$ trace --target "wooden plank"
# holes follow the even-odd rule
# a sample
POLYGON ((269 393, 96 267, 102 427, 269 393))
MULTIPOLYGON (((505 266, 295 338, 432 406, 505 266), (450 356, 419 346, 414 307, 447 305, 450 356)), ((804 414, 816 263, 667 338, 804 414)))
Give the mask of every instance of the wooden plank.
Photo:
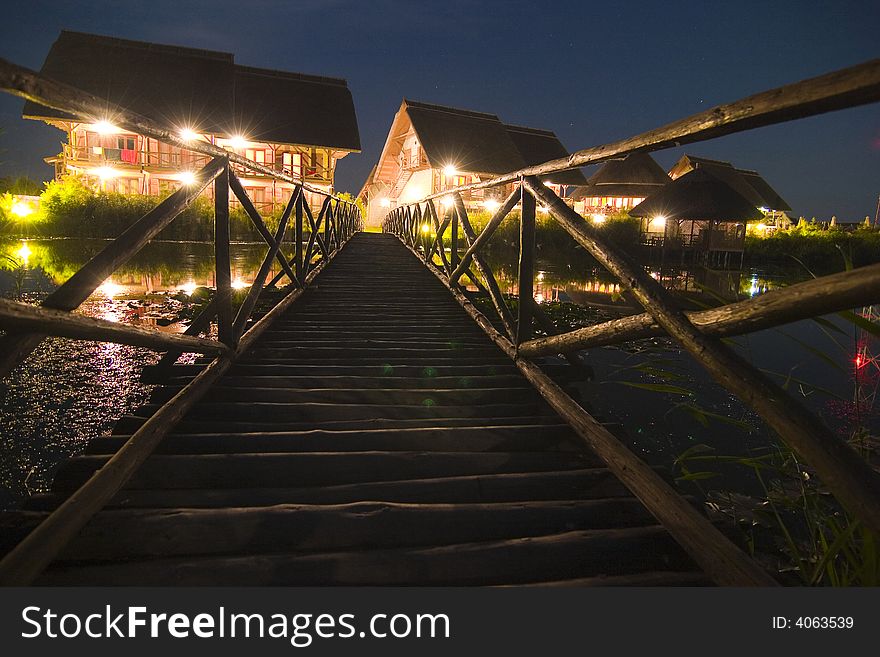
POLYGON ((875 470, 851 447, 834 434, 812 413, 717 338, 702 333, 671 302, 666 291, 645 270, 622 255, 576 213, 536 178, 526 177, 523 183, 548 209, 565 230, 625 286, 665 331, 687 350, 710 374, 716 381, 738 397, 763 418, 782 439, 816 470, 822 482, 850 512, 870 529, 880 536, 880 472, 875 470))
MULTIPOLYGON (((562 388, 530 361, 517 356, 515 348, 511 341, 496 330, 462 293, 437 274, 438 279, 447 287, 459 303, 484 331, 515 363, 518 368, 550 404, 628 488, 632 491, 701 568, 718 584, 736 586, 773 586, 777 583, 759 566, 731 542, 605 427, 568 396, 562 388)), ((544 201, 543 197, 532 190, 537 200, 544 201)))
POLYGON ((162 332, 81 315, 74 315, 69 312, 0 299, 0 327, 9 332, 27 332, 85 340, 91 340, 147 347, 157 350, 171 349, 206 354, 224 354, 229 352, 229 347, 215 340, 187 336, 182 334, 162 332))
MULTIPOLYGON (((703 311, 686 311, 684 316, 703 333, 719 337, 741 335, 826 314, 880 303, 880 263, 830 275, 767 292, 753 298, 703 311)), ((664 331, 650 313, 642 313, 567 332, 562 334, 532 340, 519 346, 523 356, 534 357, 664 335, 664 331)))
POLYGON ((229 168, 228 164, 215 180, 214 191, 214 242, 215 264, 215 285, 219 303, 217 310, 218 330, 218 339, 233 348, 235 344, 232 323, 231 292, 230 232, 229 219, 229 168))

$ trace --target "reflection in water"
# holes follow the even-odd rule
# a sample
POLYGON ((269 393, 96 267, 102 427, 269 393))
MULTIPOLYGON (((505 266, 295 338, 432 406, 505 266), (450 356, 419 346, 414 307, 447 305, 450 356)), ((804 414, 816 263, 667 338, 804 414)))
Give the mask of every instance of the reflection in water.
MULTIPOLYGON (((137 380, 144 364, 157 361, 157 354, 142 348, 50 338, 0 387, 0 485, 0 507, 26 494, 46 489, 59 462, 82 449, 89 439, 109 430, 118 418, 145 402, 151 389, 137 380)), ((666 465, 688 446, 701 441, 731 452, 769 442, 759 422, 741 403, 712 382, 699 366, 665 339, 652 339, 625 346, 590 350, 589 359, 596 373, 595 380, 578 384, 583 402, 600 416, 621 421, 630 436, 632 447, 650 461, 666 465), (743 422, 756 429, 745 435, 741 428, 713 421, 705 426, 695 419, 693 409, 696 405, 719 416, 743 422), (684 394, 658 393, 621 385, 622 381, 688 389, 684 394)), ((875 337, 834 316, 835 332, 815 322, 799 322, 780 331, 766 331, 734 339, 739 351, 846 436, 856 426, 876 427, 875 399, 880 378, 875 337)), ((153 242, 115 273, 79 310, 90 316, 177 332, 185 327, 173 321, 181 304, 174 296, 182 291, 191 296, 201 287, 214 287, 213 244, 153 242)), ((68 278, 108 243, 102 240, 0 240, 0 254, 15 257, 21 266, 0 269, 0 294, 36 302, 68 278)), ((547 246, 538 250, 534 298, 540 302, 572 302, 601 309, 605 317, 633 311, 618 282, 582 252, 556 252, 547 246)), ((756 296, 781 285, 805 279, 805 272, 752 270, 735 272, 699 268, 650 271, 663 285, 699 305, 716 304, 718 296, 728 299, 756 296)), ((250 286, 266 252, 266 244, 232 244, 233 287, 250 286)), ((504 294, 517 294, 517 247, 491 250, 486 256, 504 294)), ((596 315, 584 315, 581 324, 596 321, 596 315)))

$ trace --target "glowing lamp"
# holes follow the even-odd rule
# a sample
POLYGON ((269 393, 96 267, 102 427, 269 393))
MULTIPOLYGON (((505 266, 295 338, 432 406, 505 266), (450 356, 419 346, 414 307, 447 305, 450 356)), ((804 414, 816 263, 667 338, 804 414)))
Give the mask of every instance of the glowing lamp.
POLYGON ((444 167, 443 172, 445 176, 450 177, 455 176, 457 172, 456 166, 452 165, 448 165, 444 167))
POLYGON ((242 289, 248 286, 242 279, 237 277, 231 283, 232 289, 242 289))
POLYGON ((388 197, 384 197, 380 199, 379 203, 381 207, 386 208, 390 207, 391 203, 390 199, 386 198, 388 197))
POLYGON ((453 197, 446 196, 446 197, 441 198, 440 202, 443 207, 445 208, 449 208, 453 206, 455 201, 451 198, 453 197))
POLYGON ((243 148, 247 145, 248 141, 241 135, 236 135, 231 137, 228 141, 229 146, 235 149, 239 149, 243 148))
POLYGON ((195 174, 191 171, 184 171, 179 174, 178 178, 183 185, 188 186, 192 185, 196 182, 196 178, 195 174))
POLYGON ((119 133, 120 129, 108 121, 104 120, 100 120, 94 124, 94 129, 97 133, 102 135, 109 134, 119 133))
POLYGON ((501 203, 496 200, 490 199, 483 201, 483 205, 485 209, 491 212, 494 212, 498 210, 501 203))
POLYGON ((428 234, 430 231, 430 224, 426 223, 422 225, 421 229, 423 233, 428 234))
POLYGON ((190 296, 191 296, 197 287, 196 282, 190 281, 178 287, 180 290, 190 296))
POLYGON ((104 166, 106 167, 99 167, 92 170, 91 173, 98 176, 102 181, 114 178, 120 173, 111 167, 104 166))
POLYGON ((597 224, 601 224, 605 222, 607 220, 606 219, 605 215, 598 213, 592 215, 592 219, 593 223, 597 224))
POLYGON ((667 220, 666 216, 660 215, 656 215, 651 220, 651 225, 656 226, 654 227, 660 228, 664 227, 667 220))
POLYGON ((189 128, 184 128, 180 130, 179 136, 182 140, 187 141, 192 141, 196 140, 200 136, 196 132, 189 128))

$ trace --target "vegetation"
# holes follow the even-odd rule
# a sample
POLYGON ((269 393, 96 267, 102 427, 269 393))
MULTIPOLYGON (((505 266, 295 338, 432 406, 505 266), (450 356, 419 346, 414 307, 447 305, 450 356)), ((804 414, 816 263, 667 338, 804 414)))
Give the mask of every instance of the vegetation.
POLYGON ((880 231, 865 225, 854 231, 844 231, 835 225, 826 229, 820 223, 802 221, 788 230, 779 230, 767 237, 747 236, 745 248, 746 257, 750 262, 789 261, 794 257, 811 270, 822 274, 840 270, 841 255, 850 260, 855 267, 880 262, 880 231))

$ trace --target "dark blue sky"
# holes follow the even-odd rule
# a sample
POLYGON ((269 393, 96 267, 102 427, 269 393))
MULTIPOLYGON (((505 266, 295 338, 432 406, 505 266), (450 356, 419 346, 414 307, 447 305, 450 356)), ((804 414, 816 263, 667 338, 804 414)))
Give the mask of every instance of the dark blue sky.
MULTIPOLYGON (((880 56, 880 1, 761 1, 576 2, 347 0, 90 1, 31 0, 19 3, 0 27, 0 57, 37 69, 61 28, 65 28, 136 39, 234 52, 238 63, 346 78, 354 96, 364 153, 347 157, 338 167, 338 189, 357 192, 378 154, 401 97, 496 113, 505 121, 555 130, 570 151, 615 140, 743 96, 880 56)), ((658 153, 658 160, 666 167, 684 152, 728 160, 741 167, 758 169, 794 208, 795 214, 851 221, 874 215, 880 190, 880 105, 872 105, 658 153)), ((20 118, 21 101, 5 96, 0 97, 0 175, 51 176, 41 157, 57 152, 61 132, 20 118)))

